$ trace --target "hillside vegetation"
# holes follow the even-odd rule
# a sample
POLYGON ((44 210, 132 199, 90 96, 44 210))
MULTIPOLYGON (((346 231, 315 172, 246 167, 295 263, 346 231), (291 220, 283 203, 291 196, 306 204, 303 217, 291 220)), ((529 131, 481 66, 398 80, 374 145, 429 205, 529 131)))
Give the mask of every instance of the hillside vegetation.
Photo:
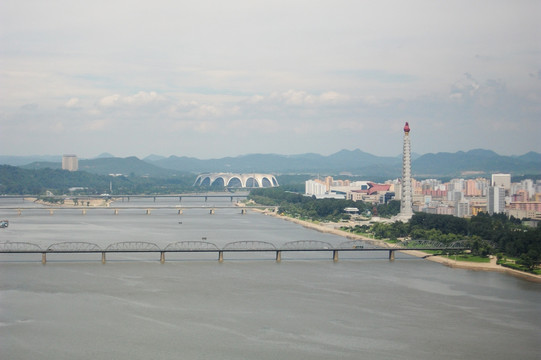
POLYGON ((94 174, 83 171, 70 172, 65 170, 49 168, 34 170, 5 165, 0 165, 0 194, 37 195, 44 194, 46 190, 58 195, 70 193, 70 188, 83 188, 72 192, 82 194, 100 194, 104 193, 119 194, 149 194, 178 193, 188 191, 193 191, 193 183, 195 176, 191 175, 181 175, 164 178, 155 178, 136 176, 119 176, 115 177, 94 174))

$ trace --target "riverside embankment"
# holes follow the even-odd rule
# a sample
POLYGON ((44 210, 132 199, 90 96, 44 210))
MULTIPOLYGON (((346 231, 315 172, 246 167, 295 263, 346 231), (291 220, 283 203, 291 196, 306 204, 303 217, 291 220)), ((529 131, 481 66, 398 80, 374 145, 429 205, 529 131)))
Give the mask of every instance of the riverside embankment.
MULTIPOLYGON (((431 256, 426 252, 415 250, 402 251, 410 255, 426 259, 426 260, 442 264, 450 267, 478 271, 491 271, 504 273, 537 283, 541 283, 541 276, 524 272, 498 265, 496 257, 492 256, 489 263, 480 263, 464 261, 458 261, 445 256, 431 256)), ((325 225, 318 224, 282 215, 272 212, 256 209, 252 210, 259 212, 301 225, 306 228, 312 229, 317 231, 341 236, 353 240, 362 240, 373 245, 386 248, 395 247, 396 245, 388 243, 383 240, 379 240, 356 234, 351 233, 338 229, 339 224, 335 223, 329 223, 325 225)))

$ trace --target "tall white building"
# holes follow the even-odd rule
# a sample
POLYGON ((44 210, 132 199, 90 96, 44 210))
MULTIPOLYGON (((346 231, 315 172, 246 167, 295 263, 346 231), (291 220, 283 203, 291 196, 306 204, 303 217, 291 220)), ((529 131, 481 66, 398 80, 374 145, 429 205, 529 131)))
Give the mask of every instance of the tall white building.
POLYGON ((411 147, 409 134, 410 128, 407 121, 404 128, 403 151, 403 164, 401 194, 401 205, 400 212, 396 219, 402 221, 407 221, 413 216, 413 212, 412 201, 413 197, 411 173, 411 147))
POLYGON ((316 195, 316 196, 320 195, 324 195, 327 191, 327 189, 326 184, 320 181, 309 180, 305 182, 305 194, 308 195, 316 195))
POLYGON ((490 186, 488 194, 487 205, 488 213, 491 215, 499 213, 503 213, 505 210, 505 190, 503 187, 495 186, 490 186))
POLYGON ((62 162, 62 169, 64 170, 73 171, 77 171, 78 169, 78 159, 76 155, 63 155, 62 162))
POLYGON ((464 200, 457 200, 455 203, 455 216, 460 217, 466 217, 471 215, 470 210, 470 205, 468 200, 462 199, 464 200))

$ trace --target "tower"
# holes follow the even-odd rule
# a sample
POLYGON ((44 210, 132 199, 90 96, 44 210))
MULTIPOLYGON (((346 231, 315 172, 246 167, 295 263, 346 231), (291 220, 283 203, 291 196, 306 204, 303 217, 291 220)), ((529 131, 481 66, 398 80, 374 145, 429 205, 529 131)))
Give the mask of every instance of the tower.
POLYGON ((408 122, 406 122, 404 128, 403 151, 403 160, 402 179, 402 183, 401 206, 399 215, 397 216, 397 220, 403 221, 407 221, 411 218, 413 214, 412 205, 412 198, 413 196, 412 191, 411 168, 411 148, 410 139, 409 135, 410 129, 408 122))

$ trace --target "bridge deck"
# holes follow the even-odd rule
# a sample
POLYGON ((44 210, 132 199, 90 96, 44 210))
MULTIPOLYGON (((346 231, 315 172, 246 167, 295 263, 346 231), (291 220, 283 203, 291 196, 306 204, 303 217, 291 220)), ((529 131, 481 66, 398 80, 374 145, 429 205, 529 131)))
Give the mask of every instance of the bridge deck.
POLYGON ((47 254, 91 254, 102 253, 101 259, 102 263, 106 263, 106 253, 160 253, 160 262, 165 263, 165 253, 216 253, 218 256, 218 261, 223 262, 224 258, 223 253, 264 253, 274 252, 276 255, 276 261, 280 262, 282 258, 282 252, 332 252, 333 261, 338 262, 339 252, 378 252, 387 251, 389 254, 389 261, 395 261, 395 251, 429 250, 434 251, 463 251, 467 248, 328 248, 324 249, 320 248, 317 249, 313 248, 277 248, 275 249, 169 249, 101 249, 79 250, 49 250, 51 249, 40 250, 36 249, 32 250, 8 250, 1 249, 0 254, 42 254, 42 262, 44 265, 47 261, 47 254))

